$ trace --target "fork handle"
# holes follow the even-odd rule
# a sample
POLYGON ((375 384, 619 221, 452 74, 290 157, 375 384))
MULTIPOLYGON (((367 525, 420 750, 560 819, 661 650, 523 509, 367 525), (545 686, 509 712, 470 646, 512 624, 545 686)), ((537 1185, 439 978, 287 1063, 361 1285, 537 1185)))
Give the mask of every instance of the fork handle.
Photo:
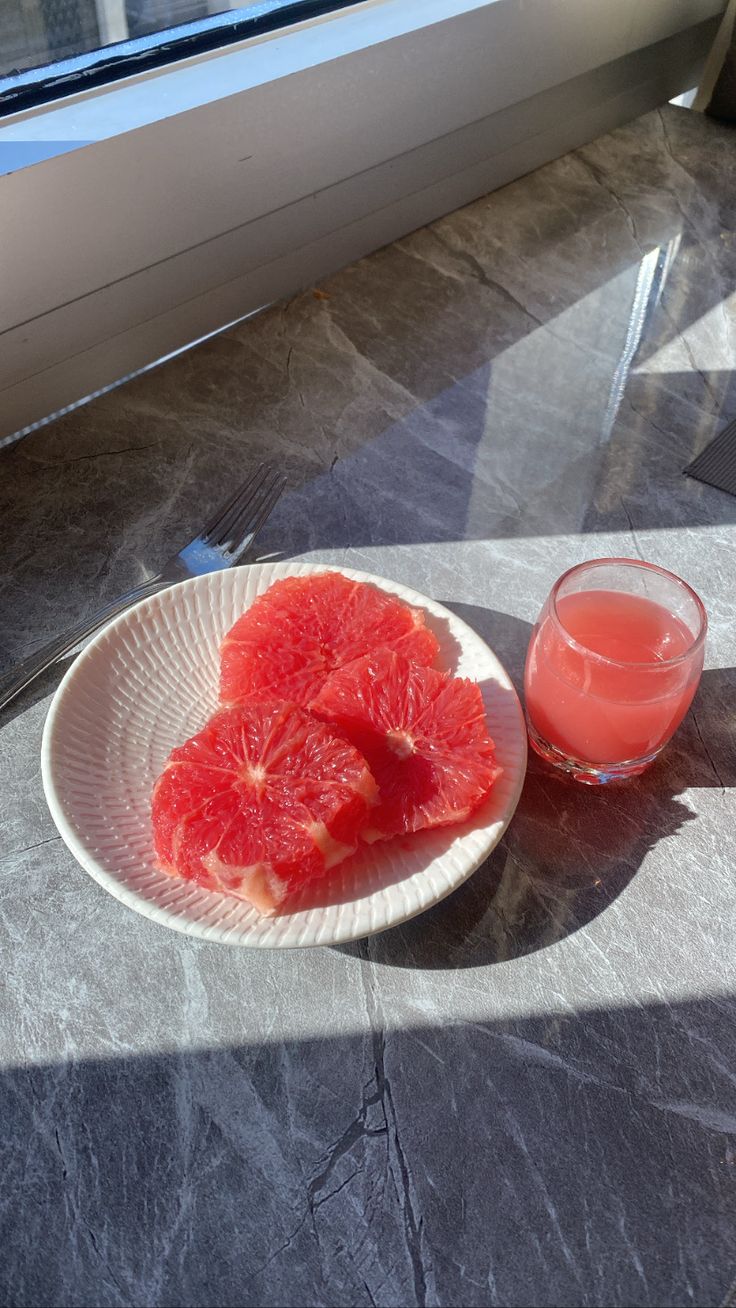
POLYGON ((90 616, 72 626, 16 665, 6 674, 0 678, 0 710, 58 659, 75 648, 79 643, 96 632, 102 627, 133 604, 171 585, 172 581, 157 577, 139 585, 98 610, 90 616))

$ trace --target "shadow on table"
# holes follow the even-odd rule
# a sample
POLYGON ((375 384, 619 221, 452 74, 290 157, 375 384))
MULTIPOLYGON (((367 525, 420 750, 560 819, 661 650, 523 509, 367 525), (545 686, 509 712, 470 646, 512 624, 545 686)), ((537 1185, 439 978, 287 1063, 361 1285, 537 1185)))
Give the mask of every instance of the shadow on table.
MULTIPOLYGON (((725 789, 736 784, 736 759, 733 748, 736 668, 706 670, 692 709, 660 760, 637 780, 601 788, 584 787, 565 779, 531 754, 521 801, 508 832, 483 866, 452 895, 416 919, 369 939, 338 947, 342 953, 399 967, 438 969, 480 967, 526 955, 556 943, 596 918, 622 893, 658 841, 673 835, 697 815, 680 796, 692 789, 725 789)), ((531 624, 495 610, 452 602, 446 604, 492 646, 520 691, 531 624)), ((49 694, 72 661, 71 657, 50 669, 0 716, 6 722, 49 694)), ((455 833, 421 833, 417 840, 452 843, 455 833)), ((347 899, 355 898, 352 882, 345 890, 347 899)), ((334 885, 328 902, 335 902, 334 885)))
MULTIPOLYGON (((115 940, 104 963, 114 986, 103 1027, 83 1032, 107 1051, 97 1056, 0 1069, 0 1115, 3 1125, 3 1256, 0 1260, 0 1302, 32 1308, 61 1305, 281 1308, 291 1304, 372 1306, 581 1304, 595 1308, 684 1303, 684 1280, 697 1304, 719 1304, 734 1273, 736 1205, 728 1138, 736 1111, 736 1094, 728 1068, 735 1004, 728 994, 689 1000, 661 1000, 567 1012, 540 987, 524 991, 530 1014, 509 1015, 490 978, 472 978, 451 1004, 437 983, 427 1012, 392 1003, 371 965, 362 961, 350 989, 318 991, 321 979, 282 955, 270 981, 273 1021, 251 1009, 250 984, 228 990, 210 969, 223 968, 221 947, 181 940, 175 957, 189 960, 198 988, 208 976, 213 1047, 133 1054, 111 1046, 107 1028, 130 1031, 118 987, 126 959, 115 940), (341 1032, 328 1033, 337 1009, 341 1032)), ((191 990, 172 986, 164 998, 178 1039, 192 1027, 191 990)), ((93 998, 106 990, 89 971, 85 1015, 103 1022, 93 998)), ((254 959, 240 959, 259 993, 254 959)))
MULTIPOLYGON (((623 892, 657 842, 672 836, 697 816, 681 795, 691 789, 721 789, 736 784, 733 738, 736 668, 705 671, 691 712, 661 758, 640 779, 599 788, 582 786, 561 776, 531 753, 523 793, 508 832, 483 866, 451 896, 417 918, 374 937, 340 947, 343 952, 392 966, 423 969, 476 968, 517 958, 555 944, 595 919, 623 892)), ((447 604, 485 638, 499 656, 520 689, 531 625, 506 614, 469 605, 447 604)))

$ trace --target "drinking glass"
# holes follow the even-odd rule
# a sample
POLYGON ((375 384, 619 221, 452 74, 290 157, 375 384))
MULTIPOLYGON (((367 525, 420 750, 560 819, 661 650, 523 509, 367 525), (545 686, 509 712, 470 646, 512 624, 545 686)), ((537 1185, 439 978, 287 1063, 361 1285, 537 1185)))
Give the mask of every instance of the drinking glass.
POLYGON ((603 558, 577 565, 562 575, 553 586, 531 636, 525 671, 526 716, 530 742, 538 754, 582 783, 599 784, 640 774, 657 756, 685 716, 696 691, 702 671, 707 618, 701 599, 685 581, 655 564, 624 558, 603 558))

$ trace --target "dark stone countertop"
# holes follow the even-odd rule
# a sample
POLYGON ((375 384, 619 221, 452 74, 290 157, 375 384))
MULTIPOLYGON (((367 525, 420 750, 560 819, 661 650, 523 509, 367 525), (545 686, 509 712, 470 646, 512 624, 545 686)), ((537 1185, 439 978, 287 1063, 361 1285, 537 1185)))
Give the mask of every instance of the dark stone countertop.
POLYGON ((1 655, 5 663, 157 567, 254 461, 275 456, 291 483, 260 541, 260 554, 352 565, 397 579, 448 603, 486 637, 518 679, 532 622, 554 577, 584 557, 640 554, 685 576, 703 596, 712 619, 705 674, 693 711, 664 757, 637 783, 600 792, 574 787, 532 762, 517 816, 489 862, 453 897, 404 927, 343 949, 252 953, 188 939, 129 912, 81 871, 57 836, 43 799, 38 758, 43 720, 59 671, 16 702, 1 721, 0 1000, 0 1300, 11 1305, 720 1305, 736 1272, 736 1097, 734 965, 736 499, 682 476, 682 468, 735 414, 736 136, 698 115, 670 108, 643 118, 348 268, 327 282, 40 430, 0 455, 1 655))

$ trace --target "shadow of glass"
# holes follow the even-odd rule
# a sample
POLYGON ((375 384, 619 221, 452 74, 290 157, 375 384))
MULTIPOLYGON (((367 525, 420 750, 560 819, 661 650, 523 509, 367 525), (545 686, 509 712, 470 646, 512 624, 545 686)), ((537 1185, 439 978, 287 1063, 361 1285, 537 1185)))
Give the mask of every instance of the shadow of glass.
MULTIPOLYGON (((510 828, 485 864, 449 898, 400 927, 340 948, 346 953, 391 966, 425 969, 481 967, 514 959, 557 943, 602 914, 630 883, 649 851, 693 820, 696 814, 678 797, 691 788, 713 788, 736 784, 733 741, 733 705, 736 701, 736 668, 705 671, 693 708, 661 758, 642 776, 630 782, 592 789, 567 780, 531 753, 524 789, 510 828)), ((531 625, 506 614, 467 605, 449 605, 488 641, 520 688, 531 625)))
POLYGON ((523 793, 511 826, 486 863, 449 898, 406 924, 360 942, 340 947, 344 952, 391 966, 425 969, 477 968, 518 958, 560 942, 604 912, 633 879, 647 853, 660 841, 679 831, 695 815, 666 789, 659 767, 653 768, 647 781, 592 791, 557 775, 531 754, 523 793))
POLYGON ((662 762, 666 762, 671 783, 680 791, 689 789, 728 788, 736 785, 736 667, 705 669, 690 711, 665 752, 662 762))

